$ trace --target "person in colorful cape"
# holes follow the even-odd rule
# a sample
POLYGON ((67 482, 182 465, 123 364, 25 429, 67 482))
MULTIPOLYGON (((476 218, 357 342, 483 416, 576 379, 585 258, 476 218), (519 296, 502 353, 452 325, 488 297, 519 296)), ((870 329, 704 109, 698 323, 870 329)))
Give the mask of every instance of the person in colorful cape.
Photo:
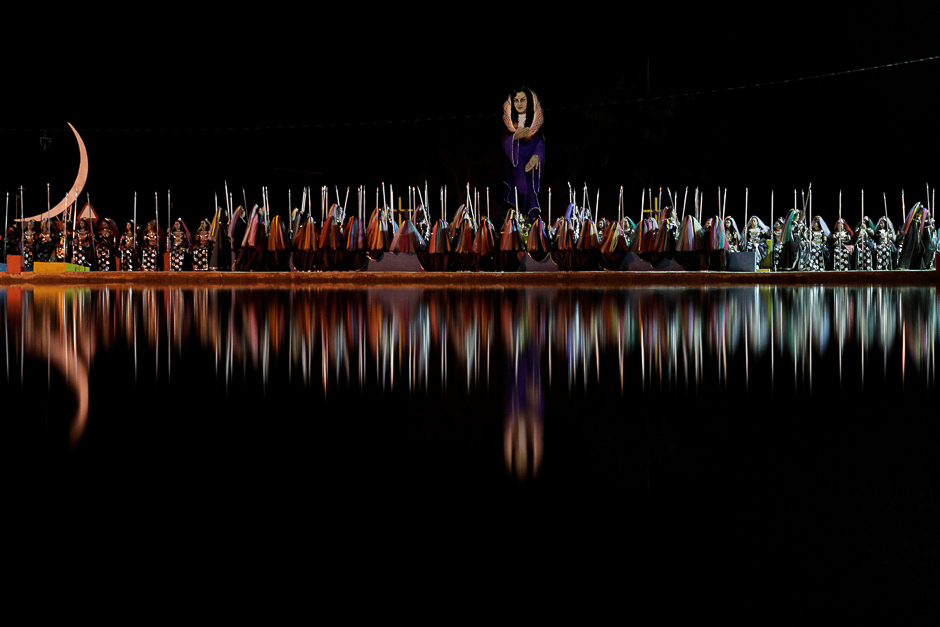
POLYGON ((545 145, 541 129, 543 122, 543 113, 536 94, 527 87, 520 87, 512 90, 503 106, 503 122, 507 130, 503 137, 502 143, 506 157, 504 199, 507 204, 517 208, 520 215, 525 215, 530 223, 540 216, 540 209, 537 196, 543 172, 545 157, 545 145))

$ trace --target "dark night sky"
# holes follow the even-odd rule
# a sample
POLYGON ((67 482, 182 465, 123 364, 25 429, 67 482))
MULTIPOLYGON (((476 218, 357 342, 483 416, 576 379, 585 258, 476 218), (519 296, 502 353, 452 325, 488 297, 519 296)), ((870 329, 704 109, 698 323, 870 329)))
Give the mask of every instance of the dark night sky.
POLYGON ((339 16, 310 12, 272 17, 249 15, 198 22, 182 15, 136 19, 119 29, 33 22, 7 43, 5 104, 0 125, 0 193, 25 185, 27 212, 42 210, 47 180, 57 201, 75 176, 78 152, 64 122, 76 124, 90 153, 89 192, 98 211, 121 221, 129 217, 134 190, 144 198, 173 189, 175 209, 191 222, 211 213, 214 192, 246 186, 251 204, 267 184, 275 212, 286 211, 286 189, 293 189, 296 205, 302 185, 367 186, 372 196, 379 181, 392 182, 401 193, 408 184, 492 187, 495 202, 502 178, 499 111, 511 85, 529 84, 544 102, 547 152, 542 197, 553 187, 553 211, 561 207, 567 183, 601 190, 601 211, 614 213, 617 188, 624 185, 628 210, 637 213, 641 186, 701 187, 706 193, 706 212, 713 211, 719 185, 729 187, 728 211, 744 214, 744 187, 750 188, 751 209, 769 217, 770 189, 776 190, 776 213, 790 207, 793 189, 813 182, 815 211, 834 221, 839 188, 845 190, 844 209, 858 212, 858 190, 864 186, 872 203, 887 191, 895 219, 900 216, 900 188, 906 187, 908 206, 924 197, 924 184, 940 179, 935 156, 940 137, 936 116, 940 59, 805 81, 727 91, 723 88, 786 80, 915 60, 940 54, 936 39, 940 10, 935 3, 918 3, 849 15, 778 7, 746 13, 646 10, 619 21, 585 7, 531 19, 493 13, 449 20, 442 10, 339 16), (28 52, 42 39, 50 51, 48 61, 28 52), (42 128, 53 141, 45 154, 39 143, 42 128), (718 92, 668 98, 717 88, 718 92))

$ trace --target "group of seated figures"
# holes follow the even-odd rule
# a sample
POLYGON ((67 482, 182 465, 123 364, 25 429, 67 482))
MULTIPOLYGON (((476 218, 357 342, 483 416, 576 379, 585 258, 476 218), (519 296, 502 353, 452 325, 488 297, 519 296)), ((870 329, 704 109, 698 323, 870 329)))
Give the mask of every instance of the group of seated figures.
POLYGON ((18 222, 8 229, 4 244, 5 255, 22 255, 23 269, 30 270, 34 262, 68 262, 99 271, 211 270, 274 271, 355 270, 387 253, 415 253, 427 270, 516 270, 524 253, 539 263, 549 257, 563 270, 618 270, 629 253, 654 265, 668 258, 688 270, 727 270, 730 255, 741 252, 755 252, 757 266, 782 271, 933 269, 938 236, 931 213, 918 202, 910 211, 899 230, 886 215, 875 223, 866 216, 853 228, 840 218, 831 231, 821 215, 808 219, 804 210, 792 209, 769 228, 757 215, 748 216, 742 231, 733 217, 712 216, 701 223, 693 214, 677 217, 675 207, 646 212, 638 223, 629 218, 592 220, 591 212, 572 204, 551 224, 543 223, 538 211, 529 217, 510 209, 499 231, 486 215, 477 217, 471 208, 461 205, 450 223, 440 219, 432 223, 423 207, 418 207, 396 223, 388 207, 376 207, 366 225, 334 204, 319 225, 310 214, 295 210, 288 223, 256 206, 249 214, 239 207, 229 216, 220 209, 211 220, 203 219, 193 237, 182 219, 173 220, 168 234, 153 219, 141 228, 129 221, 121 234, 112 219, 80 219, 75 226, 61 220, 27 221, 22 233, 18 222))
POLYGON ((21 255, 23 270, 31 270, 35 262, 65 262, 99 271, 134 270, 153 271, 162 269, 161 252, 169 252, 169 270, 210 270, 210 254, 213 248, 208 221, 203 220, 193 240, 182 219, 175 220, 167 236, 154 219, 141 229, 128 222, 122 234, 112 219, 106 218, 95 220, 84 218, 78 221, 75 229, 68 221, 44 219, 40 221, 27 221, 24 231, 17 222, 7 230, 3 249, 6 255, 21 255))
POLYGON ((792 211, 786 218, 780 218, 775 222, 772 235, 772 267, 776 270, 805 271, 893 270, 898 269, 934 269, 938 241, 934 220, 926 209, 918 204, 909 213, 902 229, 896 229, 892 221, 886 216, 881 217, 876 224, 867 216, 863 217, 853 230, 844 219, 839 219, 831 231, 822 216, 815 216, 809 228, 801 211, 792 211))

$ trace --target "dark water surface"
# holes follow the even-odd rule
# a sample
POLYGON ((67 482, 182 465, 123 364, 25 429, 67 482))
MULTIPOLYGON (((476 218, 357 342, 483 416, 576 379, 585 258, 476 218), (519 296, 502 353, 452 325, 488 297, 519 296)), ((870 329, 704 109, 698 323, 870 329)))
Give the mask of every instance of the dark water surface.
POLYGON ((9 451, 30 459, 60 451, 68 433, 66 496, 70 516, 81 519, 83 531, 67 537, 66 548, 90 556, 114 546, 153 547, 223 565, 259 560, 270 572, 286 573, 283 563, 331 580, 320 592, 345 594, 349 580, 390 592, 412 585, 449 587, 482 598, 511 582, 582 591, 625 605, 654 603, 663 618, 716 610, 731 616, 823 617, 864 618, 875 608, 898 615, 931 616, 940 604, 940 432, 937 419, 936 356, 940 323, 936 290, 915 288, 756 288, 731 289, 519 290, 6 289, 3 297, 3 397, 19 399, 7 416, 9 451))

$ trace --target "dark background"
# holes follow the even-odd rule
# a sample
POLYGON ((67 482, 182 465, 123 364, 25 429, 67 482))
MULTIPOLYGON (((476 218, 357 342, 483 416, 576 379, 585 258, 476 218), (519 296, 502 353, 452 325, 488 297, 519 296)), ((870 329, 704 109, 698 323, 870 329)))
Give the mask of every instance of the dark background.
POLYGON ((134 191, 140 195, 140 211, 152 212, 154 192, 159 192, 164 222, 166 190, 172 190, 174 211, 191 223, 210 214, 226 180, 239 205, 243 186, 252 205, 267 185, 274 213, 286 214, 288 188, 298 206, 302 186, 367 187, 370 208, 379 182, 394 183, 396 194, 428 181, 436 216, 439 186, 450 187, 450 216, 468 181, 498 205, 503 173, 501 106, 512 86, 523 83, 535 90, 545 109, 546 160, 541 193, 543 206, 552 187, 554 213, 567 201, 567 184, 601 191, 600 214, 614 215, 619 186, 623 185, 630 215, 638 214, 641 188, 704 189, 706 213, 716 211, 718 187, 728 187, 728 211, 743 218, 746 186, 751 210, 769 219, 771 190, 775 190, 775 215, 792 206, 792 190, 814 184, 814 211, 835 222, 840 188, 846 213, 856 222, 861 188, 868 190, 868 214, 881 215, 886 192, 893 221, 901 218, 900 191, 906 189, 907 208, 926 198, 925 183, 936 184, 935 156, 940 134, 935 120, 939 59, 916 61, 937 55, 938 6, 919 1, 873 11, 845 13, 791 5, 746 11, 631 8, 626 21, 584 5, 548 13, 537 7, 469 11, 459 19, 446 18, 441 7, 349 11, 303 9, 280 13, 269 9, 197 19, 186 11, 122 16, 121 28, 103 27, 104 17, 91 16, 76 24, 44 17, 11 25, 4 58, 4 113, 0 122, 0 193, 26 187, 26 215, 42 211, 47 181, 55 204, 73 181, 79 157, 66 121, 78 127, 89 151, 90 170, 87 189, 98 212, 121 221, 130 218, 134 191), (44 152, 40 140, 44 135, 52 141, 44 152))

